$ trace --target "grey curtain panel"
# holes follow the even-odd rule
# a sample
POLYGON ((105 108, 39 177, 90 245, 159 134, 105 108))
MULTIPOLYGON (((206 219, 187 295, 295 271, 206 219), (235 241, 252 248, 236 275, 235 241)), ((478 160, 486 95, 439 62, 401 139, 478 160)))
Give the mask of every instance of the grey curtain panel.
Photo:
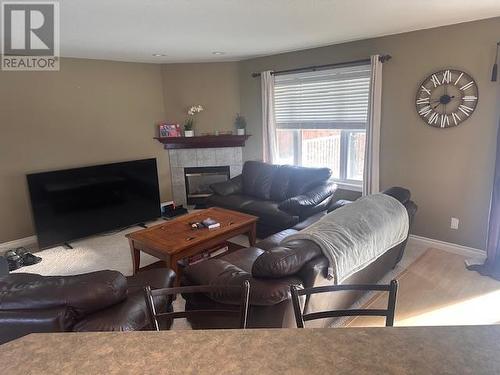
POLYGON ((485 263, 481 265, 470 265, 466 267, 470 270, 477 271, 483 275, 487 275, 499 280, 500 280, 500 128, 497 132, 497 143, 495 169, 494 183, 493 188, 491 201, 487 245, 487 259, 485 263))

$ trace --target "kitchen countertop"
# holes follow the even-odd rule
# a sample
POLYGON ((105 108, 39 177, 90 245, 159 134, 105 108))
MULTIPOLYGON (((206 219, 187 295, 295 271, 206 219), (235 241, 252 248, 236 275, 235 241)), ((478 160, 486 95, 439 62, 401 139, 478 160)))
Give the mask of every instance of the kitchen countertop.
POLYGON ((410 374, 500 374, 500 325, 477 326, 309 329, 272 329, 142 332, 90 333, 62 333, 32 334, 0 346, 0 374, 14 374, 218 374, 410 374))

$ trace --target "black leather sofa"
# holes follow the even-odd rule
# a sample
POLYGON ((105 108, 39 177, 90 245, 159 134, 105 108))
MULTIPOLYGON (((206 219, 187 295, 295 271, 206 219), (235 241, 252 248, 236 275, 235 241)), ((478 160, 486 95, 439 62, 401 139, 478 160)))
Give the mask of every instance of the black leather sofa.
MULTIPOLYGON (((182 285, 212 284, 217 285, 239 285, 247 279, 250 283, 250 305, 248 327, 258 328, 263 327, 269 328, 292 327, 296 326, 290 295, 290 284, 300 288, 327 285, 331 285, 332 281, 326 279, 328 262, 317 245, 309 240, 298 240, 290 242, 285 246, 279 246, 281 240, 319 220, 327 211, 323 211, 312 216, 290 228, 275 234, 257 243, 255 247, 241 249, 217 259, 212 259, 187 267, 183 273, 182 285)), ((389 250, 377 259, 345 280, 343 284, 376 283, 389 271, 394 268, 403 255, 407 240, 389 250)), ((340 292, 336 295, 326 294, 315 295, 304 301, 306 312, 331 309, 347 309, 361 296, 359 292, 340 292)), ((214 296, 186 296, 186 309, 198 309, 218 307, 226 309, 239 303, 238 296, 222 295, 214 296)), ((396 198, 405 206, 411 223, 417 208, 415 204, 410 198, 410 192, 402 188, 392 188, 383 192, 396 198)), ((215 319, 190 322, 198 328, 230 328, 238 322, 215 319)), ((348 199, 331 203, 329 211, 350 203, 348 199)), ((332 322, 327 320, 319 320, 307 326, 328 327, 332 322)))
MULTIPOLYGON (((117 271, 101 271, 72 276, 44 276, 26 273, 14 273, 0 277, 0 344, 31 333, 44 332, 53 332, 118 331, 129 331, 149 329, 149 321, 143 291, 145 286, 149 285, 153 288, 163 288, 172 286, 176 274, 168 269, 152 269, 127 278, 117 271)), ((166 299, 156 300, 156 307, 161 310, 171 308, 166 299)))
POLYGON ((211 185, 214 194, 207 199, 207 206, 217 206, 251 214, 259 217, 257 225, 257 235, 262 238, 291 227, 311 216, 326 209, 334 192, 337 188, 336 184, 330 181, 331 170, 327 168, 309 168, 286 165, 277 165, 254 161, 248 161, 244 164, 242 174, 228 181, 211 185))

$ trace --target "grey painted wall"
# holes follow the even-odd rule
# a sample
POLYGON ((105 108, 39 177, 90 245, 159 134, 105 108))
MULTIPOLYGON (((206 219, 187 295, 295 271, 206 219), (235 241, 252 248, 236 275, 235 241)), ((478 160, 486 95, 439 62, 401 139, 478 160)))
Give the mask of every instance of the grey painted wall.
POLYGON ((234 130, 234 118, 240 109, 238 63, 234 62, 221 63, 173 64, 166 64, 162 66, 163 87, 164 95, 165 113, 168 120, 182 124, 187 116, 186 111, 192 105, 199 104, 204 107, 204 111, 196 115, 194 130, 199 135, 217 130, 222 131, 234 130))
POLYGON ((156 123, 165 118, 162 90, 161 66, 157 65, 77 59, 62 59, 60 72, 12 72, 0 71, 0 200, 2 207, 0 211, 0 243, 34 235, 29 198, 25 174, 30 173, 112 162, 154 157, 158 160, 161 199, 168 200, 171 196, 171 187, 168 157, 161 144, 152 139, 156 130, 156 123))

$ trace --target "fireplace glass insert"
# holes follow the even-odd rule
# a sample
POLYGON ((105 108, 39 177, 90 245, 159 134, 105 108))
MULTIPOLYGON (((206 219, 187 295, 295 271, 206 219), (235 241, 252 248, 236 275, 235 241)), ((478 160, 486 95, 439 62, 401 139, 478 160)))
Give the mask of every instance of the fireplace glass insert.
POLYGON ((230 170, 229 166, 219 166, 215 167, 194 167, 184 168, 187 203, 189 205, 197 205, 201 206, 204 205, 205 201, 208 196, 212 195, 212 191, 209 187, 211 184, 226 181, 230 178, 230 170))

